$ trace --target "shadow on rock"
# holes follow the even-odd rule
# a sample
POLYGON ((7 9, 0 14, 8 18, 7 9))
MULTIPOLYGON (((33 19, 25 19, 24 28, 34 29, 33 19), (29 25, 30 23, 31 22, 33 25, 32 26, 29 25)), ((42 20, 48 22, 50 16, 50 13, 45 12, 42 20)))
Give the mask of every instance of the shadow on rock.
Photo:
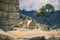
POLYGON ((45 37, 43 36, 41 37, 36 37, 28 40, 45 40, 45 37))
POLYGON ((0 35, 0 40, 16 40, 16 39, 7 35, 1 34, 0 35))

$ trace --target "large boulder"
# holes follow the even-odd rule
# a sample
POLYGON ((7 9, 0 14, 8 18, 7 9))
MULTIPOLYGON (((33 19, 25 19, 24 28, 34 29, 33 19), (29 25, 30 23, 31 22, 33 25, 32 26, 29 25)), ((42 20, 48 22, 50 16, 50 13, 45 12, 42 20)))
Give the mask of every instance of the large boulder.
POLYGON ((1 29, 0 30, 0 31, 1 32, 6 32, 1 29))
POLYGON ((7 33, 0 29, 0 40, 17 40, 15 36, 7 34, 7 33))
POLYGON ((45 40, 45 37, 43 36, 41 37, 37 37, 29 39, 30 40, 45 40))
POLYGON ((0 35, 0 40, 16 40, 16 39, 7 35, 1 34, 0 35))
POLYGON ((57 37, 53 36, 47 39, 45 40, 60 40, 60 37, 57 37))
POLYGON ((38 37, 26 38, 22 38, 25 40, 60 40, 60 37, 50 36, 52 37, 46 38, 44 37, 46 36, 38 36, 38 37))

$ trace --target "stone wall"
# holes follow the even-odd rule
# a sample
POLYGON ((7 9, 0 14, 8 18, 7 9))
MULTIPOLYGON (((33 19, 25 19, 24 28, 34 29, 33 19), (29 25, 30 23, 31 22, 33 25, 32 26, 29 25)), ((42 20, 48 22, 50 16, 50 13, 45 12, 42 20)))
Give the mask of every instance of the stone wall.
POLYGON ((19 2, 18 1, 20 0, 0 0, 0 28, 12 27, 10 26, 17 24, 20 20, 19 21, 20 17, 20 14, 18 13, 19 7, 19 2))

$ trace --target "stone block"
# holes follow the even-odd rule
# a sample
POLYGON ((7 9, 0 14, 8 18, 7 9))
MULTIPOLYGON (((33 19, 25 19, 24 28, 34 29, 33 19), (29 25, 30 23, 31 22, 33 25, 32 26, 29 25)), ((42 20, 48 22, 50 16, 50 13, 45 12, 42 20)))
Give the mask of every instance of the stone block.
POLYGON ((18 13, 9 13, 9 18, 12 19, 19 19, 20 18, 20 14, 18 13))
POLYGON ((2 3, 0 3, 0 11, 4 10, 3 9, 4 4, 2 3))
POLYGON ((4 3, 11 3, 11 0, 3 0, 4 3))
POLYGON ((3 18, 7 18, 8 14, 8 13, 3 11, 2 16, 3 18))
POLYGON ((4 2, 2 1, 4 0, 0 0, 0 3, 4 2))
POLYGON ((4 12, 0 11, 0 19, 2 17, 2 13, 4 12))
POLYGON ((17 12, 19 9, 19 5, 17 5, 9 4, 8 9, 9 7, 9 11, 13 12, 17 12))
POLYGON ((9 23, 10 24, 15 25, 20 21, 18 20, 8 19, 10 20, 9 23))
POLYGON ((19 0, 13 0, 14 5, 15 4, 19 4, 19 0))
POLYGON ((10 5, 8 4, 3 4, 3 11, 9 11, 8 7, 10 5))
POLYGON ((3 18, 0 20, 0 24, 4 25, 8 25, 9 21, 8 19, 3 18))
POLYGON ((13 5, 12 9, 13 7, 12 11, 13 9, 13 12, 18 12, 19 10, 19 5, 13 5))

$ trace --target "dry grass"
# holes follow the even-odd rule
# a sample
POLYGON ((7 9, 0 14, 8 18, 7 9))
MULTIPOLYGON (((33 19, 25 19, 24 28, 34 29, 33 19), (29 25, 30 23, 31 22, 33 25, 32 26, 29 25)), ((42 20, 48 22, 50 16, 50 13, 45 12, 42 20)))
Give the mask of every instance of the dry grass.
POLYGON ((8 31, 7 33, 14 36, 18 38, 24 38, 25 37, 37 35, 42 36, 48 37, 53 36, 60 36, 60 32, 54 30, 50 31, 43 31, 35 29, 36 30, 30 30, 22 28, 18 28, 19 31, 8 31))

